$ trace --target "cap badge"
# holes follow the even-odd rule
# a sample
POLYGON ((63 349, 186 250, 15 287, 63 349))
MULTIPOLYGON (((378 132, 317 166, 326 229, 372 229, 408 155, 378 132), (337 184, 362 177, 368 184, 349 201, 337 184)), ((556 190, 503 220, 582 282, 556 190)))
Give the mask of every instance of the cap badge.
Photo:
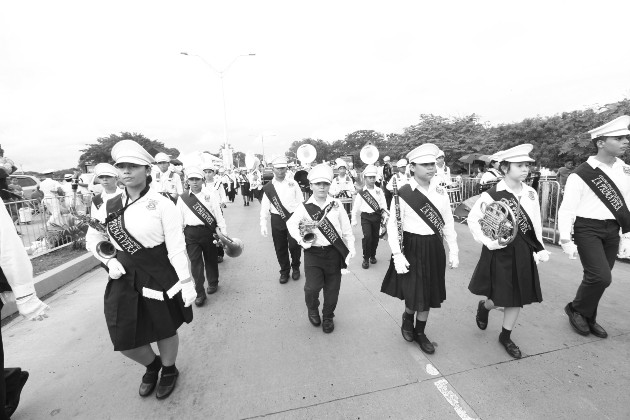
POLYGON ((534 191, 530 191, 528 192, 528 196, 531 200, 535 200, 535 196, 534 191))
POLYGON ((150 199, 148 202, 147 206, 146 206, 148 210, 154 210, 156 209, 157 201, 150 199))
POLYGON ((626 165, 623 166, 623 171, 625 175, 629 175, 630 177, 630 166, 626 165))
POLYGON ((444 193, 444 188, 440 187, 442 186, 437 186, 436 188, 436 192, 443 195, 444 193))

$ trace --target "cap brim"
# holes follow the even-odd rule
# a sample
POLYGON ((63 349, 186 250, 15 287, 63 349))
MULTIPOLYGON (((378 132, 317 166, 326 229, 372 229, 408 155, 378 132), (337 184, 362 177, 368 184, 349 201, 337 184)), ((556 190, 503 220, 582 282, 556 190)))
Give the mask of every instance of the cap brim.
POLYGON ((331 180, 326 178, 312 178, 314 179, 310 179, 309 182, 314 184, 324 182, 330 184, 331 184, 331 180))
POLYGON ((274 164, 273 167, 276 168, 286 168, 289 166, 286 164, 274 164))
POLYGON ((517 157, 515 158, 510 158, 503 160, 510 163, 533 162, 535 162, 535 160, 529 157, 517 157))
POLYGON ((105 176, 118 177, 118 175, 117 173, 107 172, 101 172, 94 175, 97 177, 97 178, 101 176, 105 176))
POLYGON ((136 157, 121 157, 116 160, 115 165, 122 163, 129 163, 143 166, 147 166, 151 163, 147 161, 136 157))
POLYGON ((434 157, 420 157, 410 161, 410 163, 419 164, 425 164, 432 163, 436 163, 436 158, 434 157))

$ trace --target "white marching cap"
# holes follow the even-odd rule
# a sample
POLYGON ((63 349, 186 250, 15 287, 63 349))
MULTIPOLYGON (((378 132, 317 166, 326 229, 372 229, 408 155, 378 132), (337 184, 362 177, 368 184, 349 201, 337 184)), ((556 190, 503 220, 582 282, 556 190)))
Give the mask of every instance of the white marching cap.
POLYGON ((333 173, 333 168, 326 164, 318 164, 310 170, 307 177, 310 183, 314 183, 325 182, 329 184, 332 183, 333 173))
POLYGON ((385 156, 383 159, 384 162, 388 162, 390 161, 390 157, 389 156, 385 156))
POLYGON ((436 158, 443 157, 445 157, 445 155, 444 151, 440 150, 439 151, 436 157, 436 158))
POLYGON ((201 169, 204 170, 211 170, 216 173, 217 171, 216 166, 211 162, 204 162, 203 164, 202 162, 201 169))
POLYGON ((335 165, 337 168, 342 167, 348 168, 348 163, 344 160, 340 158, 337 158, 335 161, 335 165))
POLYGON ((170 158, 166 153, 160 152, 155 155, 155 162, 157 163, 161 163, 166 162, 170 163, 171 159, 170 158))
POLYGON ((623 115, 607 123, 588 132, 591 136, 591 139, 604 136, 623 136, 630 135, 630 130, 627 128, 630 124, 630 116, 623 115))
POLYGON ((407 154, 407 159, 408 157, 410 163, 426 164, 427 163, 435 163, 440 150, 435 144, 429 143, 425 143, 417 147, 407 154))
POLYGON ((507 150, 503 151, 500 155, 501 161, 505 161, 514 163, 521 162, 534 162, 535 160, 530 157, 529 154, 533 149, 533 145, 528 143, 519 145, 507 150))
POLYGON ((114 166, 108 163, 98 163, 94 168, 94 173, 97 178, 104 175, 114 177, 119 177, 118 172, 114 166))
POLYGON ((72 174, 65 174, 64 176, 64 180, 71 180, 73 176, 72 174))
POLYGON ((289 162, 291 163, 288 163, 288 167, 294 167, 297 165, 293 162, 289 162))
POLYGON ((396 165, 397 167, 398 168, 406 166, 408 163, 408 162, 405 158, 398 160, 396 165))
POLYGON ((154 162, 154 158, 141 146, 136 142, 132 140, 121 140, 113 146, 111 153, 112 158, 115 162, 115 164, 122 163, 130 163, 145 166, 147 166, 154 162))
POLYGON ((363 176, 377 176, 378 172, 377 167, 371 164, 369 165, 367 165, 363 172, 363 176))
POLYGON ((288 166, 288 162, 286 157, 284 156, 277 156, 272 159, 270 163, 271 163, 274 168, 284 168, 288 166))
POLYGON ((184 172, 187 178, 195 177, 197 178, 204 179, 203 171, 201 168, 194 166, 190 167, 184 168, 184 172))
POLYGON ((497 151, 489 157, 490 161, 495 161, 499 162, 503 161, 502 157, 503 155, 503 151, 497 151))

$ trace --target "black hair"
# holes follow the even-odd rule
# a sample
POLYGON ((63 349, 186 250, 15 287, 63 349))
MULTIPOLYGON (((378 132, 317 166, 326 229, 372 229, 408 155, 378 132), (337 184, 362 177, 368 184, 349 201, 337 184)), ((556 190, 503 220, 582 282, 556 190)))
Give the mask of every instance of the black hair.
POLYGON ((507 161, 501 161, 500 163, 499 170, 504 176, 509 172, 511 163, 507 161), (503 169, 505 165, 506 169, 506 170, 503 169))

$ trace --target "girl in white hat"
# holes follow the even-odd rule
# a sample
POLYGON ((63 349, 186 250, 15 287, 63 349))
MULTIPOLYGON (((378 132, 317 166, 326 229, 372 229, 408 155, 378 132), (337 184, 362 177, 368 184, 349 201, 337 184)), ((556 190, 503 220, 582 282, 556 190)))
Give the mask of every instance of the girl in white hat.
POLYGON ((99 181, 102 191, 94 195, 92 201, 90 214, 94 215, 101 206, 110 198, 120 194, 123 190, 117 187, 118 179, 118 171, 114 166, 108 163, 99 163, 94 168, 94 175, 99 181))
POLYGON ((190 307, 197 295, 190 273, 180 215, 171 201, 150 188, 150 165, 154 159, 139 144, 130 140, 124 140, 117 143, 112 150, 112 156, 125 188, 124 192, 107 200, 93 216, 106 225, 107 235, 90 227, 86 236, 86 246, 109 270, 109 280, 105 290, 104 307, 106 322, 115 351, 121 351, 123 355, 146 367, 138 393, 144 397, 150 395, 157 386, 156 396, 159 400, 168 397, 174 389, 179 373, 175 365, 179 345, 178 328, 184 323, 192 322, 192 311, 190 307), (99 242, 106 240, 111 242, 116 251, 115 255, 103 255, 97 251, 99 242), (156 343, 160 355, 154 352, 151 343, 156 343), (158 375, 161 370, 161 377, 158 385, 158 375))
POLYGON ((509 355, 515 358, 521 358, 520 348, 511 340, 511 332, 515 325, 521 308, 530 303, 543 301, 537 267, 538 262, 548 260, 549 254, 544 248, 542 241, 542 227, 538 197, 536 191, 523 182, 529 174, 530 162, 535 161, 528 156, 534 146, 528 144, 524 144, 502 152, 500 168, 505 177, 489 190, 483 193, 470 211, 467 222, 475 241, 483 245, 479 261, 469 285, 469 290, 473 293, 487 298, 478 302, 476 321, 478 327, 483 330, 487 328, 489 311, 498 307, 504 307, 502 330, 498 339, 509 355), (518 221, 518 227, 515 239, 508 245, 500 244, 498 239, 490 238, 484 234, 480 221, 484 215, 481 209, 482 203, 489 204, 495 201, 503 202, 511 208, 518 221))

